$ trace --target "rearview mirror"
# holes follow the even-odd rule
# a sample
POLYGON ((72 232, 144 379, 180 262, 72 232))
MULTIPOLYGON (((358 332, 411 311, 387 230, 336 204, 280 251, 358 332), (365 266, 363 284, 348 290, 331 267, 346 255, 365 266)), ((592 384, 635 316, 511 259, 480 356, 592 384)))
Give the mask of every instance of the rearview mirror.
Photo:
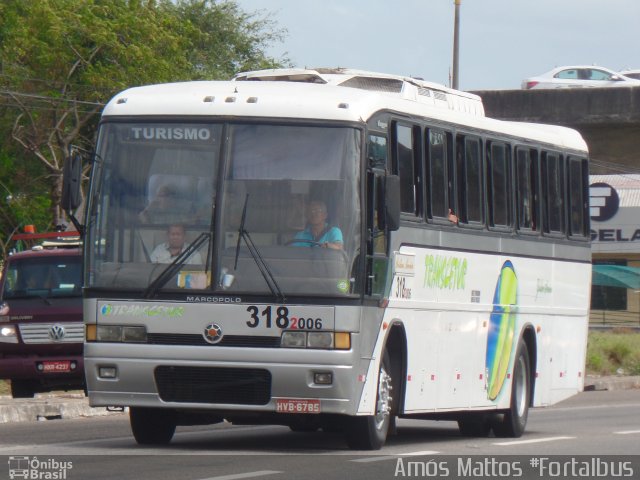
POLYGON ((82 201, 81 192, 82 168, 82 156, 78 150, 72 149, 69 155, 65 160, 63 171, 63 184, 61 205, 65 211, 69 214, 80 206, 82 201))

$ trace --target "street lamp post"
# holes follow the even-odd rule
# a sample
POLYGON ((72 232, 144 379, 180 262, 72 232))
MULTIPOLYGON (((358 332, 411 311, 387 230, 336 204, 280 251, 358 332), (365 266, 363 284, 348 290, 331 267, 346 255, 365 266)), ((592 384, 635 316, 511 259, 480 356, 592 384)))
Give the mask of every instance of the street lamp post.
POLYGON ((454 38, 453 49, 452 88, 457 89, 459 88, 459 36, 460 10, 461 0, 454 0, 455 9, 454 24, 454 38))

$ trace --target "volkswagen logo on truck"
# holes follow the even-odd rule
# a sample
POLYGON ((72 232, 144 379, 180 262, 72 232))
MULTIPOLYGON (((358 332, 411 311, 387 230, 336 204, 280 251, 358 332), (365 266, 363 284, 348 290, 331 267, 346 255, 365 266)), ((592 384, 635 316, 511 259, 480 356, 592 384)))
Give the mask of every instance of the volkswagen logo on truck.
POLYGON ((65 335, 65 330, 63 326, 58 324, 51 326, 48 333, 49 338, 54 341, 60 341, 64 339, 65 335))

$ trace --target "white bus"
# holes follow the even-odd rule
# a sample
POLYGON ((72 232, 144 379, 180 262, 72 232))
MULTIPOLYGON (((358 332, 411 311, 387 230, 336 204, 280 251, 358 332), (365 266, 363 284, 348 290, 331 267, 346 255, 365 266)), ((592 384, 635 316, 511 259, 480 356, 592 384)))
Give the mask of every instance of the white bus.
MULTIPOLYGON (((86 207, 84 316, 86 325, 85 368, 91 406, 129 406, 133 436, 140 444, 169 443, 177 425, 229 422, 283 424, 295 431, 342 430, 351 449, 380 449, 397 418, 456 419, 463 435, 521 436, 525 428, 529 407, 550 405, 583 389, 590 286, 587 146, 578 133, 566 128, 486 119, 480 97, 411 78, 340 69, 294 70, 247 72, 228 82, 193 82, 138 87, 117 94, 102 114, 86 207)), ((68 170, 65 199, 68 209, 78 206, 78 157, 68 170)))

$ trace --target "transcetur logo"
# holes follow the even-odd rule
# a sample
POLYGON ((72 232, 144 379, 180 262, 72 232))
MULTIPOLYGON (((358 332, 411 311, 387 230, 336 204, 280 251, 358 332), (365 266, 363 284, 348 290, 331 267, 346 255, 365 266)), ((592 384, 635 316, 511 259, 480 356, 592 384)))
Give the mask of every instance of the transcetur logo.
POLYGON ((609 220, 617 213, 619 206, 619 197, 615 189, 606 183, 595 183, 590 185, 590 216, 592 220, 601 222, 609 220))
POLYGON ((159 316, 175 318, 176 317, 182 317, 184 314, 184 307, 171 307, 155 305, 114 305, 106 304, 101 307, 100 312, 103 316, 122 316, 145 317, 154 317, 159 316))
POLYGON ((73 463, 70 461, 60 461, 55 459, 49 458, 45 460, 40 460, 36 457, 31 458, 27 456, 10 456, 8 461, 9 471, 9 478, 12 479, 18 478, 44 480, 44 479, 61 480, 67 479, 67 472, 73 468, 73 463))

